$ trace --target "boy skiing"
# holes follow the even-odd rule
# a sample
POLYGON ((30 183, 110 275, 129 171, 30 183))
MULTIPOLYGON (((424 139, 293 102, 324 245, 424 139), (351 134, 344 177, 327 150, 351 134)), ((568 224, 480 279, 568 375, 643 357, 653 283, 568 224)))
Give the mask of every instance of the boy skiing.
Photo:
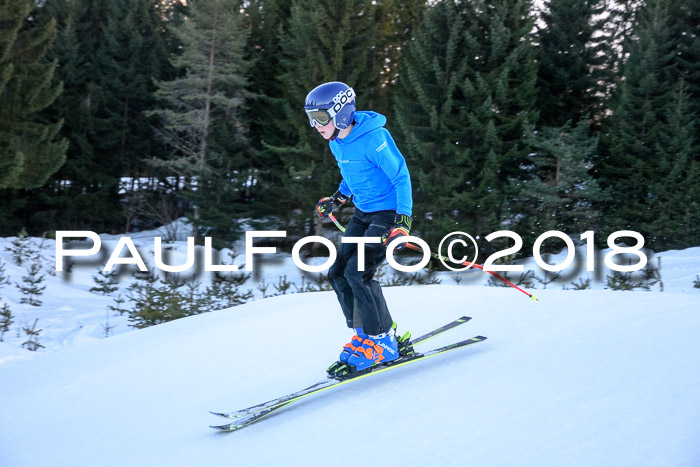
MULTIPOLYGON (((339 360, 328 368, 330 376, 341 376, 353 371, 360 371, 380 363, 387 363, 398 358, 403 341, 399 343, 395 334, 396 327, 390 314, 379 284, 373 277, 378 267, 385 258, 386 245, 397 238, 409 235, 412 221, 412 198, 410 176, 404 159, 384 125, 387 119, 374 111, 355 111, 355 94, 352 88, 342 82, 328 82, 318 86, 307 94, 304 107, 311 125, 327 140, 340 169, 342 180, 338 189, 332 196, 321 199, 316 206, 316 212, 322 219, 352 199, 355 206, 355 213, 343 237, 381 237, 381 243, 365 243, 364 263, 359 265, 358 243, 341 243, 336 261, 329 271, 328 278, 338 298, 348 326, 356 333, 340 354, 339 360)), ((397 250, 406 244, 400 243, 397 250)))

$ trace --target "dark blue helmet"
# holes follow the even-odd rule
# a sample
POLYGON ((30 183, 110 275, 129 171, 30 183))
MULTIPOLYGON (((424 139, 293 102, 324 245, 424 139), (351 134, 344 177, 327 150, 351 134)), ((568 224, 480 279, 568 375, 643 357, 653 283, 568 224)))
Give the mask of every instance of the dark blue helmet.
POLYGON ((329 82, 320 85, 310 91, 306 98, 304 107, 312 127, 317 123, 323 126, 327 124, 332 120, 336 129, 342 130, 347 128, 354 122, 355 104, 355 94, 353 89, 347 85, 341 82, 329 82))

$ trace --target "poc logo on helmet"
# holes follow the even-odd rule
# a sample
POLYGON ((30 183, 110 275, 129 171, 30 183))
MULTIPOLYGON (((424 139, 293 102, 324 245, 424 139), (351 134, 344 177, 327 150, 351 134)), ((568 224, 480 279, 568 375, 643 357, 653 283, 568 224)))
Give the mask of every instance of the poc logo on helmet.
POLYGON ((348 88, 347 90, 339 92, 333 99, 334 104, 333 107, 333 111, 337 114, 342 108, 345 104, 353 100, 355 96, 354 92, 352 88, 348 88))

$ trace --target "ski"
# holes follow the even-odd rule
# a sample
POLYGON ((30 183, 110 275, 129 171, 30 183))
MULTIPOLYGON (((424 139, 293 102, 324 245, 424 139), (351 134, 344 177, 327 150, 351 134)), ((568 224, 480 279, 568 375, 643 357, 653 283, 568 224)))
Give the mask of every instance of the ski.
MULTIPOLYGON (((319 382, 294 393, 275 399, 250 407, 236 411, 227 413, 221 412, 209 412, 215 415, 229 419, 233 419, 250 416, 256 413, 285 403, 300 396, 305 396, 323 390, 328 387, 336 384, 337 380, 332 379, 319 382)), ((410 341, 409 346, 417 345, 469 321, 472 317, 464 316, 435 329, 421 336, 410 341)))
POLYGON ((419 354, 403 357, 383 365, 378 365, 363 371, 355 373, 341 380, 333 379, 322 381, 298 393, 281 398, 275 403, 246 415, 238 417, 234 422, 219 426, 210 427, 223 432, 230 432, 242 429, 278 410, 283 408, 292 403, 302 399, 312 394, 376 374, 384 372, 451 351, 486 340, 485 336, 475 336, 475 337, 419 354))

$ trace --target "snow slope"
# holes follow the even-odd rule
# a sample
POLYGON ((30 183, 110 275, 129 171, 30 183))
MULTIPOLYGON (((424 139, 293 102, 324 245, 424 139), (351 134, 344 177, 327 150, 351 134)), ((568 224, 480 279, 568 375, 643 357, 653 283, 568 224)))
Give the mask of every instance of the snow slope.
POLYGON ((0 369, 0 466, 190 466, 213 465, 258 466, 392 465, 569 466, 699 466, 700 458, 700 295, 691 290, 640 292, 540 290, 536 304, 512 289, 462 285, 394 287, 384 290, 400 330, 420 334, 465 314, 474 320, 423 345, 426 349, 482 333, 490 339, 480 344, 342 386, 298 402, 239 432, 224 435, 207 428, 224 420, 208 414, 208 410, 236 410, 300 389, 324 377, 323 372, 349 337, 333 293, 325 292, 282 296, 63 348, 0 369))

